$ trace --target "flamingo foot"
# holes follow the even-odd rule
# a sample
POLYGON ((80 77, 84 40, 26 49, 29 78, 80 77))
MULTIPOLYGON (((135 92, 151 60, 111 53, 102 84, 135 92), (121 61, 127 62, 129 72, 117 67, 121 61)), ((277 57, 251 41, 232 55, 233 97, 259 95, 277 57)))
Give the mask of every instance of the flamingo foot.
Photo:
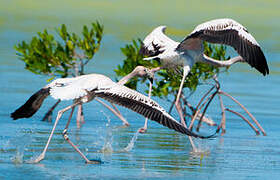
POLYGON ((88 164, 101 164, 103 162, 100 160, 89 160, 84 163, 88 164))
POLYGON ((141 128, 140 129, 139 127, 138 132, 143 134, 147 132, 147 128, 143 127, 141 128))
POLYGON ((124 126, 129 127, 131 125, 127 122, 122 124, 124 124, 124 126))
POLYGON ((33 164, 34 163, 38 163, 45 158, 45 153, 41 153, 35 160, 33 159, 30 160, 26 163, 30 163, 33 164))

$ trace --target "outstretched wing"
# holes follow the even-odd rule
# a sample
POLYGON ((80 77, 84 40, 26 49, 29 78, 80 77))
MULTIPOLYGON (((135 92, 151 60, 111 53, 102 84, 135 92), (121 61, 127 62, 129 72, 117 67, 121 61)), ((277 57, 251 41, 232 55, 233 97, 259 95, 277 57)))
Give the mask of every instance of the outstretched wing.
POLYGON ((174 130, 187 135, 202 138, 209 138, 214 136, 209 136, 207 137, 199 135, 196 134, 190 131, 182 125, 179 123, 173 118, 157 103, 146 96, 124 86, 123 86, 116 84, 110 88, 99 90, 98 89, 95 93, 97 97, 100 97, 112 103, 120 105, 130 109, 138 113, 167 127, 174 130))
POLYGON ((78 77, 72 78, 63 78, 55 80, 47 86, 50 87, 50 95, 55 99, 66 100, 70 100, 79 98, 85 96, 90 91, 97 88, 100 83, 109 81, 112 82, 108 77, 102 75, 96 74, 91 74, 87 75, 83 75, 78 77))
POLYGON ((14 120, 22 118, 26 118, 30 117, 38 111, 38 110, 41 106, 46 97, 49 95, 49 89, 51 88, 42 88, 31 96, 24 104, 12 113, 11 112, 11 116, 14 120))
POLYGON ((144 39, 144 40, 141 46, 139 53, 145 56, 151 57, 152 56, 156 56, 160 54, 169 48, 175 48, 177 47, 179 43, 175 41, 174 41, 165 35, 165 32, 166 26, 160 26, 156 28, 144 39))
POLYGON ((217 20, 212 20, 199 25, 178 45, 177 50, 181 50, 186 49, 188 44, 190 44, 190 41, 199 40, 204 40, 211 43, 216 43, 228 45, 232 46, 245 61, 255 68, 264 75, 269 74, 269 70, 266 59, 259 45, 252 35, 247 31, 247 29, 237 22, 231 19, 215 19, 217 20))

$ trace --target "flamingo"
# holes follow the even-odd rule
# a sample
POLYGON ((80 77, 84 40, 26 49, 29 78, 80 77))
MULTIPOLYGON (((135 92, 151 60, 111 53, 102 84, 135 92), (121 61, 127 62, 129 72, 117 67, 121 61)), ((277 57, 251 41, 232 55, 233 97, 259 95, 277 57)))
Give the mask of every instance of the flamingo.
POLYGON ((41 106, 45 98, 49 96, 49 95, 55 99, 60 99, 61 101, 68 100, 74 100, 73 104, 59 111, 55 122, 43 152, 31 163, 37 163, 44 159, 48 147, 59 120, 65 111, 72 109, 68 120, 62 134, 64 138, 80 155, 87 163, 99 163, 99 161, 89 160, 70 140, 67 131, 75 106, 92 101, 96 97, 102 98, 112 103, 120 105, 130 109, 141 115, 157 122, 169 128, 186 135, 204 139, 213 137, 213 135, 209 136, 204 136, 193 133, 178 122, 163 109, 159 104, 148 97, 134 90, 128 88, 120 84, 125 82, 135 75, 134 71, 122 79, 122 81, 118 83, 114 82, 108 77, 101 74, 92 74, 84 75, 72 78, 60 78, 53 81, 42 88, 31 96, 26 103, 12 113, 11 112, 11 117, 15 119, 32 116, 41 106))
POLYGON ((176 42, 165 35, 166 26, 160 26, 154 29, 144 40, 139 53, 148 56, 145 60, 159 59, 163 66, 151 70, 155 72, 163 68, 175 68, 179 66, 183 66, 183 75, 176 99, 175 106, 179 114, 182 124, 186 127, 179 101, 185 79, 192 67, 197 62, 204 62, 220 67, 228 67, 237 62, 247 62, 252 67, 256 69, 264 75, 270 74, 266 59, 262 51, 260 46, 255 39, 244 26, 232 19, 225 18, 223 19, 217 19, 205 22, 199 25, 181 42, 176 42), (203 41, 204 41, 232 46, 236 51, 240 55, 225 61, 221 61, 211 58, 204 54, 204 50, 203 41))

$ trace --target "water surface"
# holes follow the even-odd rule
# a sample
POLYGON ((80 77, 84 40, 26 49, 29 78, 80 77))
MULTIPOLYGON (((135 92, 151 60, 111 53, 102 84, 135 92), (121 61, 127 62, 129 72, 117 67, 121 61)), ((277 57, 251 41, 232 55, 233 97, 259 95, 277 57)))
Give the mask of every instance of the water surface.
MULTIPOLYGON (((159 1, 129 1, 125 0, 113 1, 38 1, 1 0, 0 15, 0 94, 0 122, 1 126, 0 137, 0 179, 105 179, 134 178, 205 179, 276 179, 280 174, 279 98, 280 84, 279 22, 279 1, 274 0, 266 1, 233 1, 229 2, 213 1, 190 2, 182 1, 161 1, 159 6, 159 1), (38 156, 43 149, 53 124, 40 121, 46 111, 55 101, 50 98, 45 101, 43 106, 32 118, 13 121, 8 115, 46 83, 47 77, 35 75, 24 69, 24 64, 17 59, 13 46, 23 40, 29 40, 37 32, 47 28, 52 30, 60 24, 65 23, 75 32, 79 32, 83 24, 89 24, 97 19, 105 26, 105 34, 101 49, 86 69, 87 73, 95 72, 107 75, 114 79, 114 74, 113 70, 123 59, 120 49, 125 44, 138 37, 142 38, 156 26, 164 24, 170 27, 167 31, 174 39, 179 40, 192 30, 195 25, 204 21, 220 17, 231 17, 245 25, 263 47, 271 72, 269 76, 264 77, 246 64, 237 64, 230 68, 229 72, 220 76, 223 90, 229 93, 246 106, 262 125, 269 136, 257 136, 243 120, 227 112, 226 134, 211 140, 195 140, 195 144, 199 147, 200 153, 193 153, 187 138, 154 122, 150 122, 148 132, 144 134, 136 134, 137 129, 143 126, 144 118, 124 108, 119 108, 131 125, 125 128, 118 119, 105 108, 93 101, 84 106, 86 122, 81 129, 76 129, 74 118, 70 126, 69 136, 90 159, 101 159, 104 164, 96 165, 86 165, 80 157, 63 138, 61 134, 66 122, 68 113, 62 118, 46 155, 46 159, 38 164, 27 164, 28 160, 38 156)), ((221 118, 218 102, 216 100, 209 110, 208 115, 218 123, 221 118)), ((236 111, 243 113, 238 106, 228 99, 224 98, 226 105, 236 111)), ((197 103, 203 92, 204 88, 189 99, 193 104, 197 103)), ((214 132, 214 128, 203 126, 203 133, 209 134, 214 132)), ((165 109, 169 108, 169 103, 155 98, 165 109)), ((59 105, 60 109, 72 102, 66 102, 59 105)), ((171 114, 178 119, 175 111, 171 114)))

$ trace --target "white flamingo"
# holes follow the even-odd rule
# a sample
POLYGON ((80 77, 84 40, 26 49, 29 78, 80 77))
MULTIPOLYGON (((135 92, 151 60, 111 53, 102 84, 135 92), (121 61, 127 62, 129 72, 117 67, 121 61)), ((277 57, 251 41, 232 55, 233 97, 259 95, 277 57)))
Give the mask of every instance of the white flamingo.
POLYGON ((179 101, 185 79, 195 62, 204 62, 221 67, 230 66, 237 62, 247 62, 250 66, 255 68, 264 75, 269 74, 269 69, 264 55, 259 45, 252 35, 247 30, 247 29, 237 22, 231 19, 216 19, 200 24, 180 43, 172 40, 164 34, 166 26, 160 26, 156 28, 144 39, 140 53, 149 57, 144 60, 159 59, 163 66, 153 70, 153 72, 160 70, 162 68, 174 68, 178 66, 183 66, 183 76, 175 103, 176 108, 180 116, 181 122, 186 127, 180 105, 179 101), (229 45, 233 47, 238 52, 239 56, 230 59, 225 61, 219 61, 209 57, 204 54, 204 50, 203 41, 206 41, 210 43, 215 43, 229 45))
MULTIPOLYGON (((112 103, 120 105, 130 109, 171 129, 187 135, 202 138, 214 137, 212 136, 205 137, 191 132, 172 117, 157 103, 146 96, 122 85, 114 82, 109 78, 100 74, 91 74, 87 75, 84 75, 73 78, 61 78, 53 81, 35 93, 28 99, 26 103, 16 110, 15 112, 11 113, 11 117, 15 119, 20 116, 22 117, 26 115, 31 116, 38 110, 46 97, 51 96, 55 99, 66 100, 74 100, 75 103, 59 111, 55 122, 47 143, 42 153, 33 162, 35 163, 43 160, 49 144, 59 120, 65 111, 72 110, 65 128, 63 132, 63 136, 68 143, 78 152, 87 163, 98 163, 98 161, 90 161, 70 140, 67 134, 67 130, 73 113, 74 107, 80 104, 86 103, 92 100, 96 97, 102 98, 112 103)), ((134 76, 132 72, 124 78, 121 82, 125 82, 130 78, 134 76)))

